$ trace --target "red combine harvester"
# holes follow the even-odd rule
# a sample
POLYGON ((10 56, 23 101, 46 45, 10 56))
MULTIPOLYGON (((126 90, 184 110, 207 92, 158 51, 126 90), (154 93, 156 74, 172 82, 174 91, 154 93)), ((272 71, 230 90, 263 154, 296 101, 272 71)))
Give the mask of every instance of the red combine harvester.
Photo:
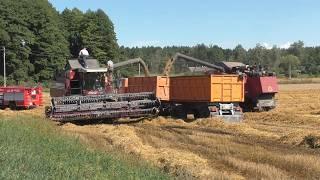
POLYGON ((248 107, 249 110, 267 111, 276 107, 275 96, 276 93, 278 93, 278 86, 276 76, 260 76, 252 77, 248 76, 246 80, 245 86, 246 92, 246 99, 245 104, 247 104, 243 107, 248 107))
POLYGON ((245 102, 241 104, 242 108, 246 111, 267 111, 272 109, 276 107, 275 94, 278 93, 278 87, 277 78, 275 75, 275 73, 266 71, 264 68, 257 66, 249 66, 244 64, 240 62, 219 62, 215 64, 222 67, 223 67, 227 73, 233 74, 236 73, 241 73, 245 74, 245 102))
POLYGON ((144 67, 146 77, 150 74, 143 60, 139 58, 132 59, 111 65, 107 67, 101 67, 97 60, 88 58, 86 61, 87 67, 85 68, 81 65, 78 59, 69 60, 64 72, 62 72, 56 76, 55 81, 50 89, 51 105, 46 107, 46 116, 56 121, 92 120, 103 119, 128 118, 152 116, 158 113, 160 104, 153 92, 125 93, 117 93, 113 87, 112 80, 113 70, 130 64, 139 63, 144 67))
POLYGON ((42 87, 38 87, 34 88, 19 86, 10 86, 8 87, 0 87, 0 107, 3 108, 9 107, 11 109, 18 109, 16 108, 22 109, 26 109, 33 108, 39 106, 41 106, 43 102, 42 95, 42 87))

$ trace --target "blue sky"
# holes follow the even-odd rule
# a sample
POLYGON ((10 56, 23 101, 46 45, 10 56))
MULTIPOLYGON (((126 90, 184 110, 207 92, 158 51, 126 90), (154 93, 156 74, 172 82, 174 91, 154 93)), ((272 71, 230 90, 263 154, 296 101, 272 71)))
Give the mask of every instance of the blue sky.
POLYGON ((246 48, 254 47, 258 43, 263 44, 267 47, 274 45, 284 47, 295 41, 300 40, 304 41, 306 46, 311 46, 320 45, 320 1, 316 0, 267 0, 263 1, 253 0, 222 0, 218 1, 214 0, 154 0, 49 0, 57 10, 61 11, 66 8, 71 8, 75 7, 83 11, 90 9, 95 10, 99 8, 105 11, 114 24, 119 44, 130 47, 134 46, 153 45, 157 46, 176 45, 195 45, 200 43, 211 44, 215 44, 225 48, 234 48, 237 44, 241 44, 246 48))

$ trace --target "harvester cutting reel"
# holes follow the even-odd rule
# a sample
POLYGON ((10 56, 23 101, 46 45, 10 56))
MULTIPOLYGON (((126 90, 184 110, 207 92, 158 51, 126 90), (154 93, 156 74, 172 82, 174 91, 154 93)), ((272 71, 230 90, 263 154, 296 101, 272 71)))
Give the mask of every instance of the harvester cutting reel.
POLYGON ((89 96, 74 96, 58 97, 52 98, 51 102, 51 106, 46 107, 46 116, 51 119, 57 121, 65 121, 88 120, 106 119, 127 118, 131 118, 156 116, 159 112, 160 102, 155 96, 154 93, 147 92, 145 93, 136 93, 116 94, 112 94, 89 96))

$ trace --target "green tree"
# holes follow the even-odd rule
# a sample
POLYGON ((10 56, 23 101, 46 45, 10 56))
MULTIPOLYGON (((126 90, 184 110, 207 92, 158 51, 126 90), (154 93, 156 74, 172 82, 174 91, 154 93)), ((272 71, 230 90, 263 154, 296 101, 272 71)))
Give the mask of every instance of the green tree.
POLYGON ((65 9, 61 14, 61 18, 64 29, 65 38, 68 40, 69 48, 71 55, 71 56, 76 57, 78 56, 79 52, 83 45, 81 34, 82 31, 81 26, 82 20, 83 22, 84 15, 81 11, 76 8, 72 9, 73 10, 65 9))
POLYGON ((237 45, 233 51, 234 53, 233 52, 234 56, 234 61, 242 62, 247 63, 248 63, 246 59, 246 50, 241 46, 243 45, 238 44, 240 45, 237 45))
POLYGON ((234 57, 233 54, 233 50, 231 49, 225 49, 223 50, 225 58, 224 60, 227 61, 233 61, 234 57))
POLYGON ((67 43, 62 35, 59 24, 58 12, 45 0, 35 0, 31 3, 27 0, 16 1, 4 0, 0 4, 0 10, 1 26, 5 29, 0 31, 0 41, 7 49, 7 75, 9 80, 19 83, 32 80, 39 81, 51 79, 53 72, 57 69, 62 68, 65 61, 65 57, 67 53, 67 43))
POLYGON ((302 41, 298 40, 300 41, 294 42, 293 45, 292 43, 288 49, 288 53, 298 57, 300 60, 304 59, 304 45, 303 41, 302 41))
POLYGON ((53 8, 51 4, 44 0, 37 0, 32 3, 27 3, 33 11, 29 12, 28 27, 33 33, 35 37, 33 42, 30 43, 31 49, 30 59, 35 68, 35 72, 34 79, 37 81, 41 81, 48 80, 52 78, 55 71, 60 70, 64 67, 67 58, 69 53, 68 48, 67 42, 63 34, 58 12, 53 8))
POLYGON ((207 55, 208 49, 206 45, 204 44, 200 44, 196 45, 196 46, 192 48, 191 56, 204 60, 208 60, 209 59, 207 55))
POLYGON ((9 83, 14 81, 17 83, 28 80, 28 75, 33 73, 34 68, 28 59, 30 52, 30 48, 23 48, 21 45, 22 40, 29 39, 33 40, 34 36, 31 31, 27 27, 27 21, 28 17, 24 11, 23 13, 23 2, 18 3, 14 1, 4 0, 0 4, 0 17, 1 21, 0 26, 1 26, 0 35, 0 44, 6 47, 6 65, 7 69, 6 73, 9 81, 9 83))
POLYGON ((288 76, 290 80, 292 77, 292 70, 294 70, 300 63, 300 61, 298 57, 293 55, 288 55, 281 57, 281 62, 284 66, 287 71, 288 71, 288 76))
POLYGON ((249 56, 248 64, 254 64, 259 65, 257 64, 264 65, 264 60, 266 49, 266 48, 259 44, 257 44, 255 48, 251 49, 250 48, 248 52, 249 56))
POLYGON ((224 52, 222 48, 216 45, 210 45, 207 51, 208 51, 207 53, 207 57, 210 61, 212 63, 220 61, 223 61, 225 58, 224 52))
POLYGON ((117 58, 119 53, 118 50, 118 46, 113 24, 107 15, 100 9, 95 12, 91 11, 87 11, 84 15, 80 28, 81 28, 81 34, 83 45, 87 47, 93 56, 97 58, 100 62, 104 63, 108 60, 117 58))
POLYGON ((281 63, 281 53, 280 49, 275 46, 272 46, 274 47, 270 50, 270 54, 269 55, 271 60, 270 65, 271 69, 276 72, 279 73, 280 69, 279 71, 279 67, 281 63))

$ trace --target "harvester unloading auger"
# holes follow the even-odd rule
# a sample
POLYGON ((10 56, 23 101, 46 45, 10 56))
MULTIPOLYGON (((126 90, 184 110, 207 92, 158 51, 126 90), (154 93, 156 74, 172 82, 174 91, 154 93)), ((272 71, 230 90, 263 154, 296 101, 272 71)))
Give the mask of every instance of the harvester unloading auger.
POLYGON ((51 101, 51 106, 46 107, 46 116, 53 120, 60 121, 86 120, 99 119, 104 119, 128 117, 141 117, 155 115, 159 112, 159 108, 160 104, 153 92, 126 93, 122 94, 114 93, 112 85, 112 73, 114 69, 131 64, 140 63, 144 68, 145 75, 149 76, 148 68, 141 58, 137 58, 107 66, 106 68, 101 68, 97 60, 95 59, 88 59, 86 62, 88 68, 83 68, 77 59, 73 60, 69 60, 64 73, 57 77, 54 86, 50 89, 51 101))
POLYGON ((209 68, 211 68, 217 71, 222 73, 226 71, 225 70, 223 67, 215 65, 205 61, 192 57, 179 53, 176 53, 172 58, 168 59, 168 60, 164 69, 163 74, 165 76, 169 76, 173 65, 178 59, 181 59, 195 63, 200 64, 209 68))

